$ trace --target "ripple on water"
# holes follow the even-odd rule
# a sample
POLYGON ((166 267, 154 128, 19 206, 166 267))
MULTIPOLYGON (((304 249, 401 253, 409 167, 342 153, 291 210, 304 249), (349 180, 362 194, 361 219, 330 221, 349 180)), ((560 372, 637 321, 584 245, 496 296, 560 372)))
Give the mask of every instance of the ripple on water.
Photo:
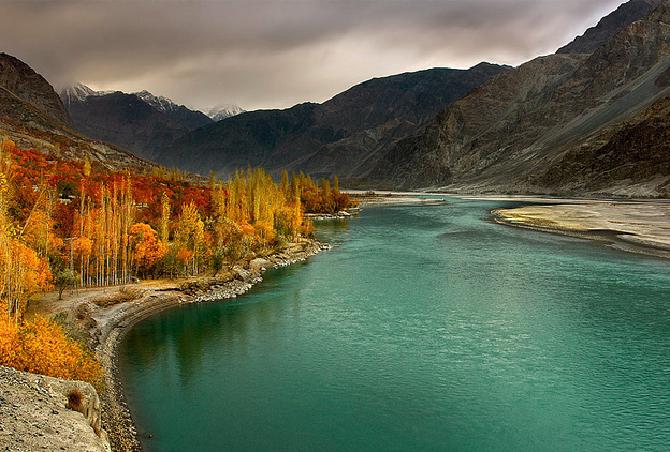
POLYGON ((148 450, 623 450, 667 450, 670 439, 670 265, 666 262, 624 254, 589 242, 492 224, 487 213, 496 203, 453 201, 449 206, 374 208, 344 224, 320 226, 319 235, 336 245, 333 251, 316 256, 309 264, 266 273, 265 282, 234 303, 202 305, 166 312, 137 325, 122 344, 120 356, 132 406, 142 428, 155 436, 144 444, 148 450))

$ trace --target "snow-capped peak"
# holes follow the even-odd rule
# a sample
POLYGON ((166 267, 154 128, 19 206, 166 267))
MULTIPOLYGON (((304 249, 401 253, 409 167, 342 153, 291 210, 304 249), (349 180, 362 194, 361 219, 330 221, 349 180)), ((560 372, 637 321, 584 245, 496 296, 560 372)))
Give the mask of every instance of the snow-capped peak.
POLYGON ((61 90, 60 95, 63 102, 67 105, 69 105, 74 102, 85 102, 89 96, 98 96, 108 94, 114 91, 97 91, 93 90, 79 81, 71 86, 65 88, 61 90))
POLYGON ((135 95, 147 104, 161 111, 173 111, 177 109, 178 105, 174 103, 171 99, 163 96, 157 96, 145 90, 139 92, 133 93, 135 95))
POLYGON ((233 104, 220 104, 207 110, 205 114, 215 121, 219 121, 230 117, 238 115, 247 111, 238 106, 233 104))

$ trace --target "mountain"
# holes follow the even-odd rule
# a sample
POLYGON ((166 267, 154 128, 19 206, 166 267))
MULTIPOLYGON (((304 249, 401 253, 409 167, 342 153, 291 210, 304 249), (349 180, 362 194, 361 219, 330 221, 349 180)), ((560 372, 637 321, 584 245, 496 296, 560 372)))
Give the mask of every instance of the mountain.
POLYGON ((5 53, 0 53, 0 88, 8 91, 22 101, 44 114, 63 124, 68 124, 70 120, 69 116, 61 100, 56 94, 50 84, 40 75, 35 72, 24 62, 12 56, 5 53))
POLYGON ((91 140, 72 130, 68 113, 60 98, 50 84, 23 61, 4 53, 0 53, 0 137, 7 137, 15 141, 20 148, 35 149, 62 159, 79 160, 86 158, 109 169, 131 168, 143 171, 153 165, 123 150, 107 144, 91 140))
POLYGON ((211 108, 206 111, 206 115, 214 121, 219 121, 231 117, 238 115, 245 112, 245 110, 238 106, 233 104, 220 104, 216 106, 211 108))
POLYGON ((170 112, 178 110, 180 106, 176 104, 170 99, 166 97, 162 96, 158 96, 151 93, 145 90, 133 93, 132 93, 145 103, 151 106, 160 111, 166 112, 170 112))
POLYGON ((366 176, 367 184, 383 183, 398 188, 438 187, 471 192, 563 193, 601 193, 635 195, 668 195, 670 154, 659 140, 664 134, 645 134, 641 132, 662 128, 670 89, 670 1, 665 0, 651 13, 621 29, 590 54, 558 54, 536 59, 492 79, 445 110, 419 133, 401 141, 391 148, 366 176))
POLYGON ((259 165, 275 171, 284 168, 307 171, 316 176, 337 174, 344 176, 355 175, 359 167, 373 165, 382 149, 401 137, 405 137, 452 102, 460 98, 493 76, 511 68, 483 63, 468 70, 440 68, 369 80, 342 93, 322 104, 306 103, 282 110, 262 110, 246 112, 197 129, 178 139, 172 147, 166 148, 155 156, 162 163, 204 173, 212 169, 224 175, 240 167, 259 165))
POLYGON ((84 102, 88 96, 98 96, 112 93, 115 91, 95 91, 80 82, 79 82, 71 86, 64 88, 59 95, 66 109, 73 103, 84 102))
POLYGON ((664 97, 614 130, 605 130, 580 148, 572 148, 562 156, 560 160, 538 176, 537 184, 541 186, 560 187, 563 192, 590 193, 602 192, 625 196, 668 196, 670 192, 670 136, 670 97, 664 97), (619 182, 613 188, 612 181, 619 182))
POLYGON ((654 9, 660 5, 661 0, 631 0, 621 5, 612 13, 602 18, 596 26, 588 29, 584 34, 576 38, 570 43, 558 50, 557 53, 561 54, 578 53, 590 54, 621 30, 627 27, 634 22, 648 16, 654 9))
POLYGON ((178 105, 166 97, 154 95, 146 91, 129 94, 118 92, 97 92, 81 84, 61 90, 60 95, 68 109, 74 127, 83 134, 92 138, 108 142, 129 150, 142 157, 151 159, 163 148, 171 145, 175 139, 213 121, 199 111, 193 111, 182 105, 178 105))

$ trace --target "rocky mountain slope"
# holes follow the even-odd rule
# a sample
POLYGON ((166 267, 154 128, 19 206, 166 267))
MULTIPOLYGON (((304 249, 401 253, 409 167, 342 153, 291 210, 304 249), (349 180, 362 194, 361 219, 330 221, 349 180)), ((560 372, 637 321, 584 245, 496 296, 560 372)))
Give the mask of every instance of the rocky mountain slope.
POLYGON ((662 142, 666 97, 670 95, 670 2, 665 0, 650 14, 632 23, 615 34, 591 54, 558 54, 536 59, 490 80, 472 93, 450 106, 420 133, 399 143, 388 151, 367 176, 368 184, 389 183, 395 188, 444 187, 450 190, 536 193, 613 193, 633 195, 668 195, 670 155, 662 142), (654 134, 642 133, 654 129, 654 134))
POLYGON ((153 95, 147 91, 129 94, 118 92, 96 92, 81 84, 60 91, 60 95, 66 105, 75 128, 83 134, 94 139, 108 142, 129 150, 142 157, 151 159, 164 148, 171 145, 177 138, 204 125, 211 123, 211 119, 199 111, 193 111, 182 105, 177 105, 166 97, 153 95))
POLYGON ((35 72, 24 62, 10 55, 0 52, 0 87, 6 90, 28 105, 38 110, 64 124, 68 124, 70 120, 67 112, 61 100, 56 94, 50 84, 40 75, 35 72))
POLYGON ((555 54, 534 59, 515 68, 482 63, 466 71, 441 68, 369 80, 338 95, 323 104, 302 104, 288 109, 247 112, 215 122, 205 116, 148 93, 98 93, 81 86, 62 95, 66 111, 46 81, 6 55, 0 62, 0 132, 62 154, 82 155, 88 153, 103 162, 141 163, 117 148, 88 140, 68 128, 69 116, 84 134, 134 149, 164 164, 202 173, 214 170, 223 176, 248 165, 263 166, 274 172, 280 169, 303 170, 317 177, 337 174, 349 187, 406 189, 437 188, 459 191, 576 194, 617 194, 635 196, 668 196, 670 181, 670 154, 665 142, 670 99, 670 0, 630 0, 555 54))
POLYGON ((145 170, 153 165, 119 148, 87 138, 72 130, 69 116, 61 100, 52 87, 43 77, 35 72, 25 63, 7 54, 0 53, 0 137, 7 137, 13 140, 22 148, 39 150, 66 159, 80 160, 87 157, 109 169, 132 168, 139 170, 145 170))
POLYGON ((507 67, 483 63, 468 70, 457 70, 441 68, 369 80, 342 93, 322 104, 303 104, 284 110, 268 110, 247 112, 198 129, 177 140, 174 146, 156 156, 161 163, 205 173, 212 169, 224 175, 237 168, 260 164, 272 170, 287 168, 307 171, 314 175, 332 175, 351 176, 361 172, 359 168, 372 165, 382 149, 399 138, 416 131, 420 124, 494 75, 509 70, 507 67))
POLYGON ((561 54, 572 53, 579 53, 590 54, 620 31, 636 21, 650 14, 661 2, 661 0, 631 0, 621 5, 612 13, 600 20, 597 26, 588 29, 583 35, 579 36, 566 46, 560 48, 557 53, 561 54))

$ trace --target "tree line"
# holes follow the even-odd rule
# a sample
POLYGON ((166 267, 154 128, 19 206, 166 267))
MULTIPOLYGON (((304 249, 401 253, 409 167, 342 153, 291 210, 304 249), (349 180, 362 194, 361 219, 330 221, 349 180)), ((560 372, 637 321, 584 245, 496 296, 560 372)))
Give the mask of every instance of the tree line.
MULTIPOLYGON (((284 170, 277 181, 263 169, 254 168, 238 171, 225 182, 211 175, 208 182, 196 180, 176 171, 153 169, 145 174, 109 170, 100 164, 89 161, 64 161, 33 150, 21 150, 10 139, 0 139, 0 301, 4 306, 0 325, 13 323, 16 342, 24 326, 54 335, 55 327, 48 322, 26 323, 23 318, 28 301, 38 293, 59 288, 60 296, 67 287, 97 287, 129 283, 135 279, 200 275, 207 272, 216 273, 226 265, 266 253, 311 234, 313 226, 304 213, 335 213, 349 207, 351 202, 346 194, 340 192, 338 179, 316 181, 302 173, 290 175, 284 170)), ((0 353, 13 348, 0 341, 0 353)))

